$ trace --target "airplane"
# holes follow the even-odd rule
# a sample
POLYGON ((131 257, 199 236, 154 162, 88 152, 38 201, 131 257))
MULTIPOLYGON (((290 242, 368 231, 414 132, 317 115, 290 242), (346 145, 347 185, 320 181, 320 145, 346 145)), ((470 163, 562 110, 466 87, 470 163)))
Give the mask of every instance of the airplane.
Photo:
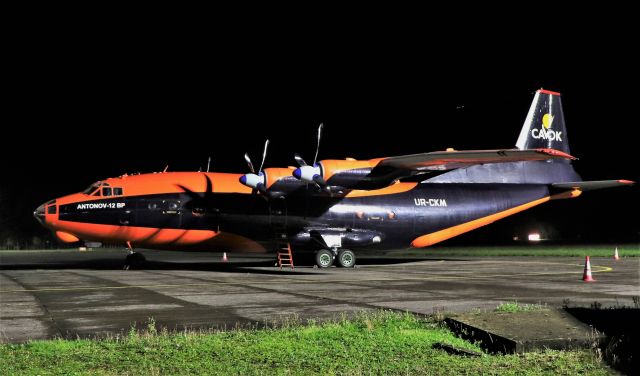
POLYGON ((415 247, 427 247, 552 200, 574 198, 586 191, 635 184, 627 180, 583 181, 573 168, 562 107, 561 94, 540 88, 536 93, 514 148, 495 150, 448 150, 365 160, 331 159, 317 161, 322 125, 318 129, 318 144, 313 162, 309 165, 299 154, 294 156, 299 167, 263 168, 268 146, 266 141, 260 166, 256 171, 247 153, 245 157, 250 172, 246 174, 207 172, 165 172, 125 175, 96 182, 83 191, 48 201, 35 209, 34 216, 43 225, 52 230, 60 241, 70 243, 83 241, 126 245, 129 252, 124 265, 141 265, 145 258, 133 248, 143 248, 190 251, 273 253, 281 265, 293 265, 294 256, 313 256, 316 265, 322 269, 335 265, 351 269, 356 263, 356 253, 415 247))

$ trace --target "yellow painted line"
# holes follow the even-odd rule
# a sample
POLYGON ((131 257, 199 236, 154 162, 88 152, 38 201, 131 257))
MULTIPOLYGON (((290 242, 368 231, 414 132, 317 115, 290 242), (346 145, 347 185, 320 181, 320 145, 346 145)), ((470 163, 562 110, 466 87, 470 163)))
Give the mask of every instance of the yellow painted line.
MULTIPOLYGON (((266 281, 237 281, 233 282, 221 281, 217 281, 202 283, 143 285, 109 286, 77 287, 56 287, 36 289, 24 289, 0 290, 0 293, 33 292, 59 292, 78 291, 111 290, 141 288, 167 288, 188 287, 222 285, 238 285, 241 287, 252 287, 247 285, 281 284, 288 282, 293 282, 299 284, 315 284, 324 283, 324 281, 314 280, 299 280, 288 278, 286 280, 266 281)), ((391 278, 340 280, 331 280, 332 283, 346 283, 379 282, 404 282, 438 280, 485 279, 528 276, 559 275, 576 274, 582 274, 582 271, 574 272, 536 272, 517 274, 497 274, 477 276, 471 276, 437 275, 431 274, 427 277, 405 278, 401 278, 397 279, 391 278)), ((592 266, 592 273, 605 272, 611 272, 614 268, 602 266, 592 266)))

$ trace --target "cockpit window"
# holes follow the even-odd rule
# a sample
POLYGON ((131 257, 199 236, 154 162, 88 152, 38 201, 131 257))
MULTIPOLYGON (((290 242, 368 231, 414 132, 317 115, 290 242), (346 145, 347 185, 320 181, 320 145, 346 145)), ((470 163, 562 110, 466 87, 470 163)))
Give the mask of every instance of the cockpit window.
MULTIPOLYGON (((109 187, 109 184, 104 182, 99 181, 90 185, 89 187, 82 192, 83 193, 87 195, 98 196, 100 196, 100 187, 109 187)), ((111 195, 110 193, 109 196, 111 195)))
POLYGON ((102 190, 102 196, 106 197, 111 196, 112 196, 112 188, 108 187, 103 187, 102 190))
POLYGON ((123 188, 119 187, 114 187, 113 190, 113 195, 116 196, 122 196, 123 194, 123 188))
POLYGON ((93 183, 95 184, 92 184, 87 188, 83 191, 83 193, 89 195, 95 191, 97 188, 98 190, 99 185, 96 184, 98 183, 93 183))

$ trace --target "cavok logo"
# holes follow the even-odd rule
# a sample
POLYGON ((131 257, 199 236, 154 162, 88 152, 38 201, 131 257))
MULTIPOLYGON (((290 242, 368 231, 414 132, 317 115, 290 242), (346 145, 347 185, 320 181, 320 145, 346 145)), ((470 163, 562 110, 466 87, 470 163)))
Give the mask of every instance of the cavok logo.
POLYGON ((562 132, 556 131, 551 129, 554 118, 550 113, 545 113, 542 118, 542 126, 540 129, 534 128, 531 132, 532 137, 536 139, 540 139, 552 141, 562 141, 562 132))

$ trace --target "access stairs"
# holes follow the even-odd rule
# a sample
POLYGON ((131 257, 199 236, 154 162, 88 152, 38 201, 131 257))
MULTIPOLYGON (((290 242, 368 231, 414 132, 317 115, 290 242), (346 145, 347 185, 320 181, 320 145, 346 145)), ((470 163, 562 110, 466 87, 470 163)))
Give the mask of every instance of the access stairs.
POLYGON ((276 233, 276 238, 275 240, 277 256, 278 265, 281 270, 283 266, 288 266, 292 269, 294 269, 294 264, 292 252, 289 242, 285 233, 276 233))

